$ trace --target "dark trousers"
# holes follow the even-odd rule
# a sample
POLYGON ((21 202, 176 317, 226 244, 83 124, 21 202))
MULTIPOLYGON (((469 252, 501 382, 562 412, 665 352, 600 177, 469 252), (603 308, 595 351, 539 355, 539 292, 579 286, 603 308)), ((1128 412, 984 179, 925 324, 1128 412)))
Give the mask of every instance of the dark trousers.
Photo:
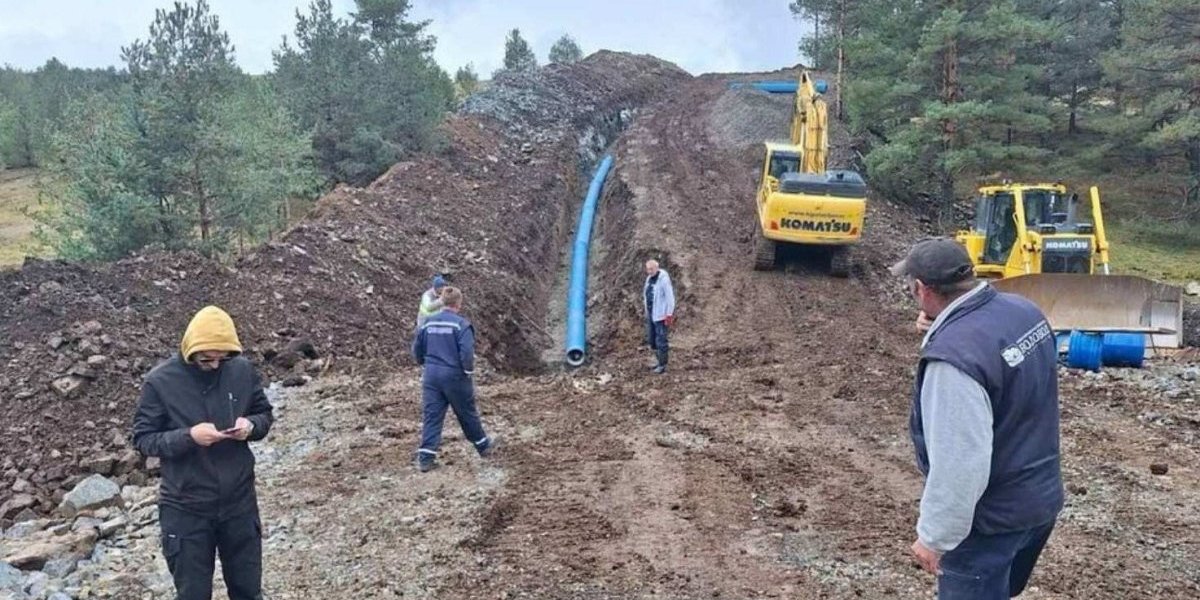
POLYGON ((973 531, 958 547, 941 557, 942 574, 938 579, 938 600, 1005 600, 1017 596, 1024 590, 1042 550, 1047 542, 1054 527, 1054 522, 1031 529, 1012 533, 986 535, 973 531))
POLYGON ((216 554, 220 556, 223 575, 230 600, 262 600, 261 580, 262 561, 261 524, 257 511, 221 520, 207 518, 166 506, 160 506, 159 515, 164 556, 174 580, 177 600, 211 600, 216 554))
POLYGON ((443 374, 432 371, 427 368, 423 378, 423 423, 420 453, 436 455, 440 445, 444 420, 448 408, 452 409, 467 440, 471 442, 478 452, 486 449, 488 442, 475 401, 473 381, 460 373, 451 373, 443 374))
POLYGON ((655 322, 649 316, 646 321, 647 334, 646 339, 647 345, 656 352, 657 363, 661 366, 667 366, 669 349, 668 328, 664 321, 655 322))

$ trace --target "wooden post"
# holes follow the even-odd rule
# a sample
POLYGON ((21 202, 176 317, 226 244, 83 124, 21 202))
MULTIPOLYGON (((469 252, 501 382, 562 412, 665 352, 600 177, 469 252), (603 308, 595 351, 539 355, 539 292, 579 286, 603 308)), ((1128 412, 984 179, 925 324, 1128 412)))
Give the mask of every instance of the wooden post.
POLYGON ((844 121, 843 102, 844 43, 846 0, 839 0, 838 4, 837 61, 836 83, 837 87, 835 114, 839 121, 844 121))
MULTIPOLYGON (((958 102, 961 97, 958 70, 957 33, 945 42, 942 55, 943 61, 942 102, 947 106, 958 102)), ((953 217, 954 193, 954 178, 943 165, 938 168, 940 183, 940 206, 938 219, 940 227, 945 228, 947 219, 953 217)), ((943 153, 947 153, 955 147, 957 124, 951 119, 942 119, 943 153)), ((956 8, 958 0, 945 0, 945 9, 951 10, 956 8)))

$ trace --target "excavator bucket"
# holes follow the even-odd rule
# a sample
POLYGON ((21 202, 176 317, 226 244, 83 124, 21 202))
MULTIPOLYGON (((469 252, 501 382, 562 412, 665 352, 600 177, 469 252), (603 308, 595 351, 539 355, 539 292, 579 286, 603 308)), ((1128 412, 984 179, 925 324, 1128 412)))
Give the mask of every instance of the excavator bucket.
POLYGON ((1018 294, 1029 299, 1039 306, 1047 317, 1053 329, 1060 331, 1073 330, 1139 332, 1152 334, 1147 346, 1162 348, 1176 348, 1182 346, 1183 297, 1181 288, 1136 276, 1122 275, 1091 275, 1056 273, 1024 275, 995 281, 994 285, 999 290, 1018 294))

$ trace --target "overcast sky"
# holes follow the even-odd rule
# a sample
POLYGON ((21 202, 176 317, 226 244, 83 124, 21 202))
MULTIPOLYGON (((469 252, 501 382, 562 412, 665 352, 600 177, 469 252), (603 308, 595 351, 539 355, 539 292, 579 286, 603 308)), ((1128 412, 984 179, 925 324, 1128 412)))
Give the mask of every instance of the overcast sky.
MULTIPOLYGON (((602 48, 652 54, 671 61, 693 73, 772 70, 800 62, 796 49, 802 26, 789 13, 787 0, 413 0, 412 18, 433 20, 429 31, 439 39, 435 59, 449 72, 469 62, 485 77, 501 65, 504 38, 510 28, 519 28, 544 64, 551 44, 565 32, 573 35, 587 54, 602 48)), ((172 0, 0 0, 0 63, 32 70, 54 56, 71 66, 91 67, 120 66, 120 47, 147 35, 156 8, 171 7, 172 0)), ((307 11, 308 0, 208 0, 234 44, 238 63, 248 72, 259 73, 272 69, 271 53, 285 35, 293 36, 297 7, 307 11)), ((332 0, 339 16, 349 13, 353 0, 332 0)))

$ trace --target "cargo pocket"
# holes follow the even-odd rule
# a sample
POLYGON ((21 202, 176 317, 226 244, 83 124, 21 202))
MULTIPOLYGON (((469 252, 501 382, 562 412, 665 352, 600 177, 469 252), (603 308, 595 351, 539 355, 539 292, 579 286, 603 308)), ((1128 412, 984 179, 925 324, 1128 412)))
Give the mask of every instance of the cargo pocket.
POLYGON ((176 534, 163 532, 161 537, 163 554, 168 566, 169 571, 173 574, 175 572, 177 559, 182 549, 182 539, 176 534))
POLYGON ((985 597, 984 580, 982 576, 953 571, 942 567, 938 582, 938 600, 977 600, 985 597))

